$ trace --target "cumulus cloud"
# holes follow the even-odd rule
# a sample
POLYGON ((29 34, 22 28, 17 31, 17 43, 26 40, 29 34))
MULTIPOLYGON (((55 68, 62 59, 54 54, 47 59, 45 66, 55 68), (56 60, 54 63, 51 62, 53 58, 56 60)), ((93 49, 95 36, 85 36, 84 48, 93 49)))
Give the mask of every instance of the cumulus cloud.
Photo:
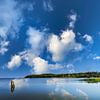
POLYGON ((32 68, 32 72, 36 73, 37 74, 47 73, 49 70, 49 66, 48 61, 45 60, 35 55, 30 51, 26 51, 28 50, 21 52, 20 51, 19 55, 15 55, 10 59, 12 60, 8 62, 8 68, 11 69, 16 68, 14 67, 19 67, 20 66, 22 61, 24 61, 32 68))
POLYGON ((50 12, 48 11, 53 11, 54 9, 52 3, 52 1, 50 0, 43 0, 43 6, 44 10, 50 12))
MULTIPOLYGON (((28 61, 27 59, 27 63, 29 66, 30 64, 33 70, 31 71, 37 74, 50 73, 51 71, 60 69, 60 70, 64 68, 65 67, 60 64, 55 63, 57 64, 52 64, 50 63, 46 60, 37 56, 36 58, 36 56, 32 56, 31 60, 28 61)), ((30 55, 29 54, 28 59, 30 59, 30 55)))
POLYGON ((46 73, 48 70, 48 62, 38 56, 41 54, 41 53, 45 45, 44 39, 45 41, 44 36, 44 32, 42 32, 32 27, 29 27, 28 32, 27 30, 28 40, 27 38, 28 43, 30 46, 29 50, 27 50, 23 52, 20 54, 22 56, 22 60, 23 58, 27 63, 28 65, 32 67, 33 71, 36 73, 46 73))
POLYGON ((65 32, 64 30, 60 36, 59 38, 58 36, 53 34, 54 35, 51 35, 50 39, 49 37, 48 49, 52 55, 53 62, 54 61, 61 61, 64 57, 64 55, 68 54, 71 50, 74 51, 78 51, 82 50, 83 47, 82 44, 76 42, 75 37, 75 32, 74 34, 73 30, 68 30, 68 28, 65 32))
POLYGON ((7 66, 9 70, 10 69, 14 69, 12 68, 19 67, 21 64, 21 60, 22 62, 21 56, 17 55, 14 55, 11 59, 10 63, 9 61, 7 66))
POLYGON ((10 69, 17 68, 15 67, 20 67, 21 65, 22 60, 23 61, 31 67, 33 68, 34 67, 33 64, 33 60, 36 56, 30 51, 28 50, 24 50, 26 51, 23 51, 16 55, 12 56, 11 60, 8 62, 7 67, 10 69))
POLYGON ((33 55, 32 56, 29 52, 29 54, 27 54, 26 58, 24 55, 24 60, 26 60, 27 64, 32 67, 32 72, 36 73, 34 74, 39 74, 48 73, 53 70, 60 69, 62 69, 62 66, 59 64, 49 64, 48 61, 40 57, 33 55))
MULTIPOLYGON (((32 67, 32 73, 35 72, 33 73, 38 74, 49 73, 55 70, 58 70, 63 71, 63 68, 65 72, 65 66, 61 64, 56 63, 54 64, 50 63, 46 60, 37 56, 32 55, 28 54, 26 58, 23 59, 27 62, 28 65, 32 67)), ((71 63, 70 65, 66 67, 66 72, 70 72, 70 73, 75 71, 74 68, 74 67, 71 63)))
POLYGON ((91 36, 87 34, 86 34, 82 37, 84 38, 86 42, 93 43, 93 39, 92 36, 91 36))
MULTIPOLYGON (((39 57, 45 46, 46 48, 46 45, 48 50, 52 55, 52 60, 56 62, 57 61, 62 61, 68 53, 72 51, 76 52, 81 50, 83 49, 83 45, 80 43, 76 42, 75 36, 76 38, 75 34, 72 29, 68 29, 62 32, 62 34, 60 36, 53 34, 50 36, 48 40, 47 40, 45 36, 46 36, 45 33, 32 27, 29 27, 28 31, 27 32, 27 37, 28 35, 27 40, 28 46, 31 46, 29 47, 28 48, 28 49, 24 51, 19 53, 19 55, 16 55, 12 57, 10 62, 8 62, 8 67, 9 69, 13 69, 14 67, 18 67, 22 64, 21 63, 22 60, 30 66, 32 67, 33 71, 33 72, 40 74, 50 72, 48 71, 61 68, 63 67, 59 64, 58 63, 54 64, 49 64, 49 62, 44 59, 40 57, 39 57), (48 45, 47 43, 48 41, 48 45)), ((70 16, 70 20, 72 21, 69 26, 72 27, 74 26, 76 19, 77 15, 73 14, 75 15, 70 16)))
POLYGON ((32 50, 35 55, 39 55, 42 50, 44 46, 44 42, 45 44, 44 39, 44 33, 39 31, 40 30, 33 29, 35 28, 30 27, 27 32, 28 38, 28 42, 31 47, 31 52, 32 50))
POLYGON ((38 74, 47 73, 48 71, 48 62, 43 59, 39 57, 37 57, 33 59, 34 69, 33 67, 34 72, 38 74))
POLYGON ((13 56, 10 62, 8 62, 8 68, 11 69, 16 68, 14 67, 19 67, 20 66, 22 61, 23 61, 32 68, 31 72, 33 73, 34 72, 36 74, 49 73, 51 71, 59 69, 63 69, 64 67, 62 65, 55 63, 57 64, 52 64, 50 63, 46 60, 36 55, 33 55, 35 54, 31 52, 33 51, 31 51, 26 50, 21 52, 17 55, 13 56))
POLYGON ((28 44, 30 47, 28 47, 28 49, 19 53, 19 54, 12 57, 10 62, 8 62, 8 67, 9 69, 13 69, 15 67, 19 67, 21 63, 21 60, 25 61, 27 64, 33 68, 35 73, 42 73, 47 71, 46 66, 47 66, 46 63, 48 61, 43 60, 43 59, 38 57, 42 51, 42 48, 43 50, 45 44, 44 39, 45 41, 44 36, 44 32, 42 32, 34 28, 30 27, 29 28, 27 32, 27 36, 28 36, 27 40, 28 44), (36 60, 36 62, 33 61, 36 60), (40 66, 40 71, 39 69, 40 66))

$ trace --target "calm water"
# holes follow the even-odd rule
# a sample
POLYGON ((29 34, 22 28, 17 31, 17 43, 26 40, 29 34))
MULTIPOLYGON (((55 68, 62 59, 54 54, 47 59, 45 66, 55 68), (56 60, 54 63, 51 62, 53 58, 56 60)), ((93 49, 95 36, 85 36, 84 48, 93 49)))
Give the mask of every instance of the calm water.
POLYGON ((72 79, 56 78, 35 78, 33 79, 0 79, 0 100, 100 100, 100 83, 87 83, 83 81, 79 81, 78 79, 72 79), (11 86, 11 80, 13 80, 15 87, 11 86))

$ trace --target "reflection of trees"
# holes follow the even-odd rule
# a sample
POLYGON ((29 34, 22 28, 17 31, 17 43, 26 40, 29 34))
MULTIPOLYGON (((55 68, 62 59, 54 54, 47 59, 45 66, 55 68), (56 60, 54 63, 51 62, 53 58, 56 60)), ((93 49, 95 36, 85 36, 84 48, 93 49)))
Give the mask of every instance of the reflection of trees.
POLYGON ((15 87, 14 81, 12 79, 11 81, 11 93, 13 94, 15 87))

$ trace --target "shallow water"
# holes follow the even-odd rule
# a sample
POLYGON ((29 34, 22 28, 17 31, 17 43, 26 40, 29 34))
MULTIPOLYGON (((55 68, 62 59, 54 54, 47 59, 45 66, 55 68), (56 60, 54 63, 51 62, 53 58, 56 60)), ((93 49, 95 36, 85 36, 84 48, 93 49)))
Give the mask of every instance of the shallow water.
POLYGON ((83 81, 79 81, 79 79, 75 79, 55 78, 34 78, 32 79, 0 79, 0 100, 100 100, 100 83, 87 83, 83 81), (13 80, 15 87, 11 86, 11 80, 13 80))

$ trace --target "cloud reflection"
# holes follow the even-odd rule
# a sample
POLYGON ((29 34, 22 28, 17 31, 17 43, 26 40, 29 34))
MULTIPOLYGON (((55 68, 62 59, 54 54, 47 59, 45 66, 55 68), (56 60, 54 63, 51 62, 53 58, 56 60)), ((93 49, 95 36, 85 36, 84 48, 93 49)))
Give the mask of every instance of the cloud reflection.
POLYGON ((15 88, 18 89, 22 88, 26 86, 28 86, 28 79, 13 79, 15 80, 11 80, 9 83, 10 88, 11 86, 11 92, 13 92, 15 88))
POLYGON ((28 79, 16 79, 12 80, 14 81, 16 88, 21 88, 28 85, 28 79))
POLYGON ((84 100, 89 100, 88 97, 88 95, 82 90, 78 88, 75 90, 79 93, 79 97, 80 95, 82 99, 83 96, 84 100))
POLYGON ((52 98, 52 100, 60 100, 58 99, 67 100, 75 100, 75 97, 64 88, 64 84, 66 83, 66 79, 62 79, 55 78, 47 80, 47 85, 53 85, 54 86, 53 90, 49 93, 50 98, 52 98))

